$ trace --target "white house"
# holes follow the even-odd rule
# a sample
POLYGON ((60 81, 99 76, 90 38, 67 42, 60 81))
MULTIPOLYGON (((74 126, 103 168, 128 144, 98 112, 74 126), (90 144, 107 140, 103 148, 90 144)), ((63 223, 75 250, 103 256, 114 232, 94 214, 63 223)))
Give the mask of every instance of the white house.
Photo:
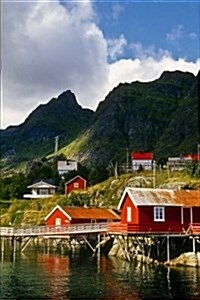
POLYGON ((56 190, 56 186, 54 185, 52 185, 43 181, 41 181, 27 187, 29 189, 31 189, 31 193, 29 194, 25 194, 24 193, 23 198, 33 199, 44 198, 52 197, 55 194, 56 190))
POLYGON ((77 171, 78 169, 78 162, 74 160, 69 160, 65 161, 58 161, 57 166, 57 168, 59 175, 62 175, 69 172, 69 171, 73 171, 73 170, 77 171))

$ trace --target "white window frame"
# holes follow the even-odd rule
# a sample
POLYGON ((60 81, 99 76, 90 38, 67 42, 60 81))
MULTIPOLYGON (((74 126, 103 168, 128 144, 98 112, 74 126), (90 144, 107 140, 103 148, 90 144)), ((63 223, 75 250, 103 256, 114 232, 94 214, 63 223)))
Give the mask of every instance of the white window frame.
POLYGON ((55 221, 55 226, 61 226, 61 218, 56 218, 55 221))
POLYGON ((154 207, 154 221, 159 222, 164 222, 165 220, 165 207, 161 206, 158 206, 154 207))
POLYGON ((79 188, 79 183, 77 182, 74 183, 74 188, 79 188))
POLYGON ((132 211, 131 207, 127 207, 127 222, 132 222, 132 211))

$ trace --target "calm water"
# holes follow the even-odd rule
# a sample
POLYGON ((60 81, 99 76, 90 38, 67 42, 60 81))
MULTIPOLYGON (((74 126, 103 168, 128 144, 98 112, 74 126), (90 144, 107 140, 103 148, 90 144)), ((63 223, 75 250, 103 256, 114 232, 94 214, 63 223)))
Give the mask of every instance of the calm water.
POLYGON ((152 299, 200 299, 200 269, 194 268, 171 268, 147 266, 126 262, 120 259, 102 257, 98 260, 96 257, 92 257, 88 255, 62 255, 38 253, 29 252, 24 255, 17 255, 14 260, 10 257, 5 257, 0 263, 0 299, 11 299, 15 300, 27 299, 51 299, 56 300, 79 299, 121 299, 125 300, 152 299))

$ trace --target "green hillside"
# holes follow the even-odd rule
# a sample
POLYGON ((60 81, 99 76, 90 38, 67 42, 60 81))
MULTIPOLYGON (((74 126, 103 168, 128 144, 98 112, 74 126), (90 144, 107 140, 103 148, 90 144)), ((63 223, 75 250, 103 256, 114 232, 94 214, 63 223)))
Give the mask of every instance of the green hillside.
MULTIPOLYGON (((29 200, 21 200, 1 201, 0 206, 0 222, 1 226, 17 226, 21 225, 25 226, 30 225, 40 225, 44 224, 44 219, 48 214, 57 204, 64 205, 70 205, 83 206, 83 205, 99 207, 108 207, 114 209, 116 209, 121 196, 126 186, 139 187, 152 187, 152 172, 144 172, 146 173, 130 174, 125 174, 117 177, 112 177, 105 181, 90 187, 85 191, 73 193, 68 197, 61 195, 56 195, 52 198, 47 199, 29 200)), ((182 173, 171 173, 170 175, 165 171, 158 171, 156 174, 156 187, 169 188, 175 188, 179 187, 186 188, 194 188, 192 189, 200 188, 200 183, 198 179, 192 179, 182 173)))

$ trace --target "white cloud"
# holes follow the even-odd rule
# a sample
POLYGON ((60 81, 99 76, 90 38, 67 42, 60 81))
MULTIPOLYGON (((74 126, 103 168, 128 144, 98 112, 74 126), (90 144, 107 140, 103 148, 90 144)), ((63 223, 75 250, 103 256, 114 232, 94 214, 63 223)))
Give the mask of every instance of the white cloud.
POLYGON ((121 13, 123 12, 124 8, 123 6, 118 3, 114 3, 112 7, 112 14, 113 20, 117 21, 121 13))
POLYGON ((121 82, 132 82, 136 80, 145 81, 153 80, 159 77, 164 70, 180 70, 195 73, 199 70, 199 62, 187 62, 183 59, 174 60, 166 50, 156 49, 152 46, 145 49, 141 44, 131 44, 137 55, 136 59, 122 59, 109 64, 108 57, 115 59, 121 55, 128 44, 123 33, 119 38, 107 41, 96 23, 98 19, 93 10, 92 2, 73 2, 62 5, 58 2, 36 2, 3 2, 3 17, 2 57, 3 65, 2 80, 3 126, 22 123, 25 118, 40 103, 44 103, 57 96, 65 90, 70 89, 74 92, 80 104, 84 107, 95 109, 100 101, 117 85, 121 82))
POLYGON ((4 3, 3 12, 4 17, 3 24, 3 70, 2 81, 3 121, 4 125, 18 123, 24 120, 23 115, 27 116, 29 112, 41 102, 46 102, 66 89, 70 89, 76 94, 79 101, 85 107, 95 107, 96 103, 101 97, 101 91, 104 90, 107 82, 106 74, 108 73, 107 58, 107 45, 102 33, 96 25, 94 11, 90 2, 85 3, 75 3, 69 7, 61 5, 57 2, 38 2, 28 3, 4 3), (15 107, 15 116, 10 114, 10 109, 15 107))
POLYGON ((174 42, 180 39, 183 35, 183 25, 181 25, 179 24, 168 33, 166 35, 166 40, 170 42, 174 42))
POLYGON ((160 77, 161 74, 165 71, 174 71, 176 70, 187 71, 197 75, 200 67, 200 59, 195 62, 188 62, 183 59, 174 60, 171 56, 164 56, 158 60, 151 57, 147 57, 143 59, 138 59, 130 60, 132 59, 127 60, 127 59, 120 60, 110 65, 109 80, 110 86, 116 86, 120 82, 124 83, 125 82, 129 83, 138 80, 142 82, 146 82, 154 80, 160 77))
POLYGON ((123 34, 122 33, 118 39, 108 39, 107 43, 108 45, 108 56, 113 60, 114 60, 118 57, 124 53, 124 49, 127 44, 127 42, 123 34))
POLYGON ((191 40, 196 40, 198 36, 197 33, 193 32, 189 33, 189 36, 191 40))
POLYGON ((131 43, 129 46, 129 48, 133 51, 134 57, 138 58, 143 60, 149 57, 155 58, 157 60, 161 59, 164 56, 170 56, 170 52, 168 50, 164 50, 160 48, 158 49, 156 49, 154 45, 149 46, 145 48, 141 43, 137 42, 138 43, 131 43))

